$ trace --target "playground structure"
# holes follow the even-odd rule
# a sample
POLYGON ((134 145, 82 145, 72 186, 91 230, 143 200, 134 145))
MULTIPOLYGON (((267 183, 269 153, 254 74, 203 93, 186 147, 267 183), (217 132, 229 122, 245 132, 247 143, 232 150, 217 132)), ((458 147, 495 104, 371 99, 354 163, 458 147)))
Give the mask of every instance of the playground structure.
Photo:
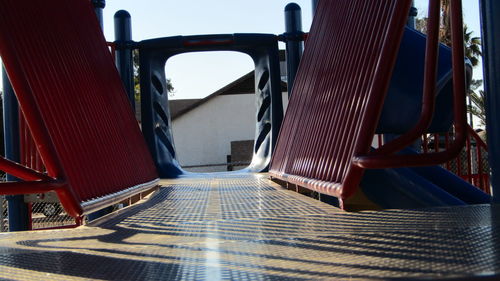
POLYGON ((161 178, 169 178, 178 176, 183 173, 176 159, 168 109, 168 97, 166 93, 165 63, 172 56, 188 52, 211 51, 238 51, 249 55, 255 63, 256 99, 257 109, 256 120, 256 128, 253 159, 247 170, 251 172, 261 172, 267 170, 276 141, 282 119, 283 111, 280 82, 279 57, 276 36, 263 34, 235 34, 231 35, 214 35, 162 38, 143 41, 138 43, 140 55, 141 82, 142 130, 154 159, 161 178))
MULTIPOLYGON (((290 30, 282 36, 246 34, 159 38, 136 43, 125 36, 113 44, 124 88, 114 68, 94 15, 85 1, 68 1, 65 12, 79 20, 69 28, 60 28, 47 41, 56 46, 74 46, 85 45, 76 56, 73 48, 44 48, 43 57, 35 48, 38 30, 51 30, 67 17, 42 6, 5 0, 1 4, 9 7, 0 20, 0 49, 25 118, 20 118, 21 136, 30 136, 21 141, 23 166, 4 159, 0 162, 6 172, 26 181, 2 183, 0 191, 6 194, 38 193, 55 190, 67 211, 81 223, 83 216, 157 186, 157 175, 168 180, 161 182, 162 188, 146 204, 124 210, 111 219, 96 221, 93 229, 57 232, 55 247, 77 251, 81 246, 108 263, 122 254, 140 266, 135 257, 141 255, 128 246, 144 245, 150 258, 171 255, 160 249, 180 246, 179 259, 187 258, 185 264, 150 261, 155 270, 137 269, 136 274, 150 273, 152 278, 167 276, 181 278, 183 268, 197 271, 191 278, 222 278, 221 271, 248 277, 304 278, 325 277, 433 277, 452 273, 461 276, 498 273, 497 258, 489 254, 473 266, 465 266, 483 254, 469 251, 481 242, 469 229, 494 236, 495 206, 488 195, 435 167, 412 168, 442 163, 456 156, 467 142, 463 100, 466 77, 461 39, 460 1, 452 1, 454 48, 448 59, 442 46, 438 68, 437 37, 430 32, 426 48, 426 64, 422 66, 422 88, 414 87, 417 101, 423 97, 422 118, 393 126, 394 117, 385 117, 384 97, 389 89, 386 105, 393 94, 403 90, 390 88, 408 76, 392 76, 393 71, 399 75, 398 63, 408 56, 398 55, 399 39, 414 36, 405 26, 411 1, 388 1, 384 4, 360 1, 339 5, 322 1, 309 36, 306 51, 293 86, 290 104, 281 130, 281 109, 277 49, 277 39, 289 41, 288 51, 299 53, 303 36, 290 30), (248 53, 255 61, 257 107, 254 158, 246 173, 201 176, 184 174, 177 163, 169 123, 164 67, 168 58, 180 52, 231 50, 248 53), (348 214, 328 205, 281 189, 262 173, 271 167, 271 176, 291 188, 307 188, 340 198, 339 206, 345 209, 353 195, 360 192, 379 207, 401 209, 483 203, 487 205, 457 208, 386 211, 348 214), (416 154, 410 151, 395 155, 428 132, 447 132, 453 118, 455 139, 445 152, 416 154), (141 55, 142 138, 130 109, 130 59, 133 48, 139 48, 141 55), (357 257, 371 254, 370 247, 377 247, 381 253, 350 267, 345 263, 356 254, 343 255, 336 251, 345 234, 353 242, 351 247, 361 247, 357 257), (220 257, 202 257, 205 250, 228 255, 259 256, 273 264, 265 269, 265 261, 232 264, 220 257), (372 153, 369 148, 376 132, 403 135, 385 143, 372 153), (336 19, 352 8, 363 11, 379 11, 355 15, 352 25, 337 25, 336 19), (326 254, 318 261, 301 260, 297 254, 302 248, 326 254), (404 249, 399 256, 386 245, 403 245, 413 239, 426 242, 404 249), (99 243, 73 247, 64 243, 98 236, 99 243), (91 136, 104 142, 89 148, 90 153, 77 153, 91 136), (207 231, 195 236, 193 249, 181 238, 206 227, 207 231), (261 238, 274 248, 251 251, 252 245, 261 238), (440 252, 422 250, 444 240, 450 245, 440 252), (69 106, 78 110, 63 122, 58 112, 69 106), (63 93, 75 91, 74 85, 90 85, 77 91, 83 95, 73 100, 63 93), (169 231, 182 233, 179 241, 163 242, 169 231), (31 20, 37 14, 54 15, 42 25, 31 20), (158 235, 150 244, 139 238, 133 242, 126 239, 142 235, 158 235), (331 66, 357 57, 346 71, 331 66), (432 115, 436 81, 439 86, 435 105, 443 115, 432 115), (342 34, 341 45, 329 44, 333 34, 342 34), (307 267, 307 271, 290 265, 280 265, 281 259, 307 267), (289 243, 282 256, 272 255, 283 243, 289 243), (410 262, 399 269, 388 266, 393 261, 410 262), (331 94, 336 85, 344 85, 339 97, 331 94), (117 244, 124 247, 122 252, 105 253, 117 244), (71 72, 83 63, 89 67, 75 75, 71 72), (443 263, 444 270, 430 271, 434 263, 443 263), (361 94, 355 103, 346 95, 354 92, 361 94), (286 222, 299 226, 297 231, 286 230, 286 222), (207 243, 207 238, 216 240, 200 250, 198 243, 207 243), (81 22, 93 22, 90 29, 81 28, 81 22), (420 254, 416 260, 407 256, 412 250, 420 254), (260 225, 256 235, 251 234, 252 224, 260 225), (463 259, 442 259, 446 253, 463 259), (457 240, 459 234, 466 234, 467 241, 457 240), (319 61, 317 53, 332 59, 319 61), (457 247, 464 242, 469 246, 463 251, 457 247), (57 73, 40 78, 36 73, 57 73), (140 223, 151 227, 142 233, 140 223), (348 51, 359 55, 340 57, 348 51), (55 58, 61 58, 61 64, 50 63, 55 58), (454 93, 453 111, 448 108, 454 93), (379 114, 389 123, 378 122, 379 114), (23 11, 24 20, 14 11, 23 11), (451 83, 450 63, 454 69, 451 83), (374 67, 382 61, 383 67, 374 67), (364 51, 367 46, 374 52, 364 51)), ((120 278, 107 271, 87 272, 50 269, 51 260, 44 264, 31 259, 15 262, 17 256, 47 254, 44 244, 52 233, 6 235, 0 243, 6 250, 3 277, 29 270, 94 278, 120 278), (16 248, 24 239, 35 241, 32 248, 16 248)), ((88 263, 88 257, 56 251, 53 257, 88 263)), ((491 160, 495 156, 496 133, 488 126, 491 160)), ((430 10, 429 26, 436 25, 439 15, 436 0, 430 10)), ((484 0, 486 19, 492 19, 494 4, 484 0)), ((130 18, 122 12, 116 17, 125 27, 130 18)), ((496 159, 490 162, 494 192, 496 159)), ((483 248, 490 253, 498 248, 493 241, 483 248)), ((291 60, 289 73, 293 73, 295 60, 291 60)), ((17 142, 7 139, 8 146, 17 142)), ((486 28, 485 45, 489 43, 486 28)))

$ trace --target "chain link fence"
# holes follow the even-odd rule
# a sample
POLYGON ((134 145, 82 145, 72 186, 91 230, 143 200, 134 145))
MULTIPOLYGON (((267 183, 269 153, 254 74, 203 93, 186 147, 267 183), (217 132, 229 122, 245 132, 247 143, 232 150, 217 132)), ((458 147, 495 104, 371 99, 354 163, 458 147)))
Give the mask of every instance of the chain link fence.
POLYGON ((5 196, 0 196, 0 232, 6 232, 9 230, 8 227, 8 211, 7 207, 8 205, 5 196))
MULTIPOLYGON (((72 227, 76 225, 75 219, 68 215, 60 203, 55 193, 49 192, 50 193, 38 194, 32 194, 24 195, 24 200, 28 208, 29 224, 30 230, 52 229, 72 227)), ((115 211, 136 203, 155 190, 154 189, 138 194, 108 208, 99 215, 93 217, 95 219, 110 212, 115 211)), ((8 211, 8 202, 5 196, 0 196, 0 232, 9 232, 8 211)))
MULTIPOLYGON (((51 228, 67 227, 68 226, 75 225, 75 219, 66 214, 66 213, 58 201, 45 201, 39 200, 35 202, 28 202, 34 197, 41 197, 42 194, 34 194, 30 195, 25 195, 25 201, 27 205, 29 213, 30 227, 33 230, 51 228)), ((0 196, 0 232, 9 232, 8 209, 8 202, 5 196, 0 196)))
POLYGON ((39 229, 54 228, 64 227, 68 226, 75 225, 75 219, 71 217, 65 212, 58 199, 56 194, 53 192, 48 192, 50 193, 34 194, 25 195, 25 200, 28 204, 28 208, 30 209, 31 229, 35 230, 39 229))
MULTIPOLYGON (((6 196, 0 195, 0 232, 8 232, 9 228, 8 227, 8 205, 7 201, 6 196)), ((0 182, 2 182, 6 181, 6 179, 5 175, 2 171, 0 174, 0 182)))

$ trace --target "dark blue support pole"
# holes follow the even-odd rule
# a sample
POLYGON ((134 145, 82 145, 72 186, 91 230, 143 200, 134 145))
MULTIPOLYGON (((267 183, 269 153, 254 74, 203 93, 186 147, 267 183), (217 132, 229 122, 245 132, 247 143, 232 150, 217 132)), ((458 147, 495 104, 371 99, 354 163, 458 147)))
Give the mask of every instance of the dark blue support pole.
POLYGON ((412 6, 410 10, 409 16, 407 24, 409 28, 415 29, 416 23, 416 18, 418 14, 418 11, 414 5, 414 1, 412 1, 412 6))
MULTIPOLYGON (((3 111, 4 135, 5 157, 8 159, 19 162, 20 158, 20 150, 19 146, 20 142, 19 135, 19 113, 17 100, 4 68, 2 72, 3 78, 3 111)), ((15 196, 7 196, 8 206, 9 231, 22 231, 29 230, 29 218, 28 207, 26 203, 24 203, 24 195, 17 195, 15 196)), ((7 181, 17 181, 17 178, 7 174, 7 181)))
MULTIPOLYGON (((95 13, 102 29, 104 28, 103 13, 103 8, 104 10, 106 4, 105 0, 92 0, 92 5, 93 3, 95 13)), ((112 210, 112 206, 108 208, 104 209, 88 215, 88 218, 90 221, 96 219, 105 215, 111 212, 112 210)))
POLYGON ((101 26, 101 29, 103 29, 103 9, 104 9, 106 4, 105 0, 92 0, 92 4, 93 4, 96 15, 101 26))
POLYGON ((313 17, 314 17, 318 2, 318 0, 312 0, 312 13, 313 17))
POLYGON ((285 26, 286 30, 284 35, 286 40, 286 49, 287 71, 287 76, 288 94, 290 98, 292 90, 294 81, 300 61, 302 56, 303 50, 303 33, 302 28, 301 9, 299 5, 295 3, 289 3, 285 8, 285 26))
POLYGON ((133 66, 132 49, 131 45, 132 41, 131 16, 126 10, 120 10, 114 14, 115 37, 116 51, 116 65, 119 72, 133 109, 135 110, 135 96, 133 74, 133 66))
POLYGON ((500 1, 496 0, 480 0, 483 59, 483 64, 486 112, 486 125, 488 149, 488 154, 491 171, 491 180, 493 195, 493 202, 500 203, 500 55, 500 35, 500 1))

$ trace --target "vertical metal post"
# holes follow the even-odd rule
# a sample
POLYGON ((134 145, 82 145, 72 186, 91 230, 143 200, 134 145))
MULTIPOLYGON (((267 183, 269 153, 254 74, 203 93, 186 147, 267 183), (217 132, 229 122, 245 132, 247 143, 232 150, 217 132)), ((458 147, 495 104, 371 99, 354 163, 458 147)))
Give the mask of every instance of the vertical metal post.
MULTIPOLYGON (((473 115, 471 111, 469 111, 469 122, 468 122, 470 126, 470 127, 474 128, 474 126, 473 115)), ((467 99, 468 107, 471 108, 472 108, 473 104, 472 106, 472 101, 470 96, 471 92, 469 91, 467 91, 467 99)))
POLYGON ((412 1, 412 5, 410 11, 407 23, 407 26, 413 29, 415 29, 416 23, 416 18, 418 14, 418 11, 414 5, 415 5, 414 1, 412 1))
POLYGON ((4 203, 4 196, 0 196, 0 232, 3 232, 5 229, 5 218, 4 214, 5 210, 4 203))
POLYGON ((312 13, 313 17, 314 17, 318 2, 318 0, 312 0, 312 13))
POLYGON ((288 93, 289 99, 292 91, 293 84, 297 71, 302 56, 303 50, 303 33, 302 28, 301 9, 299 5, 295 3, 289 3, 285 8, 285 28, 286 50, 287 72, 287 77, 288 93))
POLYGON ((92 4, 93 4, 96 15, 101 26, 101 29, 103 29, 103 9, 104 9, 106 4, 105 0, 92 0, 92 4))
POLYGON ((496 0, 481 0, 480 2, 483 58, 483 66, 486 110, 486 126, 488 149, 488 155, 491 171, 491 179, 493 198, 493 202, 500 203, 500 55, 500 38, 498 35, 500 31, 500 1, 496 0))
MULTIPOLYGON (((2 69, 3 81, 3 111, 4 135, 5 157, 13 161, 19 162, 20 158, 20 142, 19 119, 19 112, 17 100, 4 68, 2 69)), ((24 195, 17 195, 15 196, 7 196, 8 206, 9 231, 20 231, 29 230, 29 218, 28 207, 26 203, 24 203, 24 195)), ((6 181, 17 181, 18 179, 8 174, 7 173, 6 181)))
POLYGON ((116 53, 115 61, 119 72, 133 109, 135 110, 135 96, 133 74, 133 63, 131 43, 132 41, 131 16, 126 10, 121 10, 115 13, 114 18, 116 53))

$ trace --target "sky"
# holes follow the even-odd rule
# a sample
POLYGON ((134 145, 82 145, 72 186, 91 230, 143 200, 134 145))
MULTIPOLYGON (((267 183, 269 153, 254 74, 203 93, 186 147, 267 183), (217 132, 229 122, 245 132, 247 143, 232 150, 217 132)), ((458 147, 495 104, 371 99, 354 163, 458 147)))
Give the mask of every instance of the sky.
MULTIPOLYGON (((473 37, 481 37, 480 30, 479 2, 479 0, 462 0, 463 10, 464 22, 468 27, 468 31, 473 31, 473 37)), ((418 9, 419 13, 418 17, 423 17, 428 13, 427 6, 428 0, 415 0, 415 7, 418 9)), ((482 79, 482 64, 480 63, 474 70, 474 79, 482 79)))
MULTIPOLYGON (((105 27, 104 32, 108 41, 114 40, 113 15, 119 9, 126 9, 132 15, 132 34, 134 42, 151 38, 181 35, 246 33, 259 33, 282 34, 285 28, 284 21, 284 7, 291 1, 277 0, 254 0, 250 1, 234 0, 218 0, 214 1, 190 0, 179 1, 163 0, 108 0, 104 15, 105 27)), ((192 53, 175 56, 167 61, 166 70, 166 76, 171 79, 175 90, 171 95, 171 99, 201 98, 212 93, 254 69, 253 63, 249 56, 234 52, 205 52, 201 53, 192 53)), ((303 27, 308 31, 312 16, 310 0, 294 1, 302 7, 303 27)))
MULTIPOLYGON (((236 33, 261 33, 282 34, 284 30, 283 8, 291 1, 283 0, 255 0, 251 1, 233 0, 218 0, 214 1, 190 0, 179 1, 165 0, 108 0, 104 14, 105 28, 105 36, 110 41, 114 40, 113 27, 113 14, 120 9, 126 9, 132 16, 133 40, 138 41, 151 38, 180 35, 236 33)), ((201 98, 212 93, 243 75, 253 70, 253 63, 247 55, 232 52, 217 53, 193 53, 176 56, 168 61, 166 67, 166 76, 171 79, 175 90, 171 95, 171 99, 201 98)), ((479 16, 477 0, 463 0, 464 10, 464 20, 479 37, 479 16)), ((310 27, 312 18, 311 0, 296 0, 302 9, 302 19, 304 31, 308 31, 310 27)), ((415 5, 419 11, 419 17, 427 15, 427 0, 416 0, 415 5)), ((480 66, 475 72, 476 79, 481 75, 480 66)))
MULTIPOLYGON (((212 1, 200 0, 185 0, 181 1, 163 0, 107 0, 104 12, 104 32, 108 41, 114 41, 113 17, 116 11, 123 9, 128 11, 132 17, 132 33, 134 42, 152 38, 180 35, 211 34, 244 33, 261 33, 282 34, 284 30, 284 22, 283 11, 285 6, 292 1, 282 0, 216 0, 212 1)), ((253 69, 253 64, 249 57, 243 54, 228 52, 186 54, 173 57, 167 62, 166 69, 167 77, 171 79, 175 90, 172 94, 172 99, 200 98, 213 92, 253 69)), ((463 0, 465 22, 469 25, 469 29, 475 31, 475 35, 479 36, 478 0, 463 0)), ((308 31, 311 23, 312 13, 310 0, 298 0, 294 1, 302 7, 302 19, 304 31, 308 31)), ((415 5, 419 11, 419 16, 424 16, 427 12, 426 0, 416 0, 415 5)), ((477 68, 475 72, 476 77, 482 72, 477 68)))

